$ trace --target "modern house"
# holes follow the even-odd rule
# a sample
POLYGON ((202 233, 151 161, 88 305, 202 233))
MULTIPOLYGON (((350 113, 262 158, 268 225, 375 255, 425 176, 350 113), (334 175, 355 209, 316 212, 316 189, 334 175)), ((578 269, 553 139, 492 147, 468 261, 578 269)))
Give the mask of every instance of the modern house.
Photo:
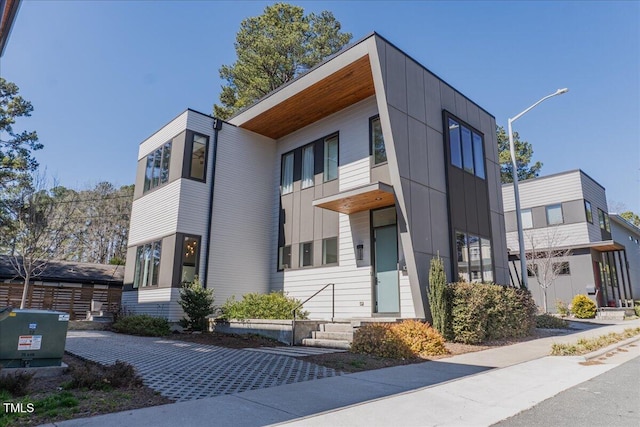
POLYGON ((214 288, 216 303, 251 292, 283 291, 303 301, 330 283, 334 283, 304 305, 311 318, 429 318, 427 291, 430 260, 439 254, 444 260, 449 281, 461 277, 507 284, 509 280, 494 117, 376 33, 372 33, 225 121, 188 109, 140 144, 122 303, 131 310, 177 319, 182 315, 177 303, 180 284, 198 275, 207 288, 214 288))
MULTIPOLYGON (((623 307, 632 304, 631 299, 640 296, 640 284, 638 280, 638 267, 640 260, 637 244, 627 238, 628 234, 637 236, 638 229, 617 216, 609 217, 605 188, 580 169, 522 181, 519 186, 524 243, 527 256, 529 287, 537 304, 543 307, 543 292, 537 278, 541 276, 546 263, 555 269, 554 281, 547 289, 548 311, 554 311, 555 301, 560 300, 568 304, 576 294, 588 294, 599 307, 623 307), (557 258, 557 262, 551 257, 546 257, 550 253, 557 258)), ((513 184, 504 184, 502 188, 507 236, 507 244, 510 257, 510 272, 512 282, 519 283, 521 276, 513 184)))

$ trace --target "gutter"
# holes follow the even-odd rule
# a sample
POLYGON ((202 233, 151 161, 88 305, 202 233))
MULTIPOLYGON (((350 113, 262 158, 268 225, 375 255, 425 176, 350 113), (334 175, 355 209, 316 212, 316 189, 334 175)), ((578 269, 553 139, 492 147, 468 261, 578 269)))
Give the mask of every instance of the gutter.
POLYGON ((212 214, 213 207, 215 183, 215 178, 217 158, 218 134, 222 127, 223 121, 217 118, 213 118, 213 141, 212 154, 213 158, 211 164, 211 176, 209 200, 208 217, 207 243, 205 251, 205 260, 204 273, 203 288, 207 288, 208 275, 209 269, 209 263, 211 248, 212 222, 213 212, 212 214))

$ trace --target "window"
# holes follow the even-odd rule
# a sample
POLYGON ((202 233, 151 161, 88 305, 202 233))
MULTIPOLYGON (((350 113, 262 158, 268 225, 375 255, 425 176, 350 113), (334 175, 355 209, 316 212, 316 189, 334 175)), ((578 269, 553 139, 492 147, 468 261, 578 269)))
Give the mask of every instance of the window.
POLYGON ((559 204, 546 207, 546 212, 547 224, 550 225, 562 224, 563 222, 562 206, 559 204))
POLYGON ((456 167, 460 168, 469 173, 473 174, 482 179, 485 179, 484 154, 484 147, 483 136, 479 133, 473 131, 471 127, 460 122, 459 120, 448 117, 447 121, 449 132, 448 139, 451 164, 456 167))
POLYGON ((379 117, 373 117, 370 121, 371 149, 374 159, 374 163, 375 165, 383 163, 387 161, 386 150, 379 117))
POLYGON ((489 282, 493 281, 493 265, 491 247, 491 240, 458 231, 456 233, 456 243, 458 280, 463 281, 480 282, 485 281, 489 282))
POLYGON ((484 158, 483 138, 479 135, 474 132, 473 135, 473 148, 474 158, 475 174, 480 178, 485 179, 484 158))
POLYGON ((304 243, 300 243, 299 265, 302 267, 313 266, 313 242, 306 242, 304 243))
POLYGON ((290 245, 288 246, 281 247, 280 246, 279 251, 278 270, 282 270, 287 269, 291 267, 291 247, 290 245))
POLYGON ((533 228, 532 212, 531 209, 524 209, 526 210, 521 210, 521 216, 522 228, 525 229, 529 229, 533 228))
POLYGON ((609 215, 606 213, 604 213, 605 230, 608 232, 610 232, 610 228, 609 215))
POLYGON ((158 284, 161 249, 161 241, 156 241, 140 246, 138 246, 136 252, 136 260, 134 274, 134 288, 152 286, 157 286, 158 284))
POLYGON ((143 193, 168 182, 169 178, 169 171, 171 155, 171 147, 172 143, 168 142, 147 156, 145 175, 145 179, 143 193))
POLYGON ((193 134, 191 159, 189 177, 192 179, 204 181, 206 180, 206 161, 208 141, 208 137, 197 134, 193 134))
POLYGON ((605 226, 604 213, 599 207, 598 209, 597 208, 598 212, 599 225, 601 229, 605 229, 605 226))
POLYGON ((527 263, 527 276, 530 277, 536 277, 538 274, 538 265, 536 264, 527 263))
POLYGON ((338 262, 338 252, 337 237, 332 238, 323 239, 322 265, 329 264, 333 264, 338 262))
POLYGON ((449 118, 448 122, 449 130, 449 138, 451 158, 451 163, 457 167, 462 168, 462 154, 460 138, 460 127, 458 123, 453 120, 449 118))
POLYGON ((558 275, 570 275, 570 269, 569 262, 562 262, 558 263, 553 263, 552 266, 553 271, 558 275))
POLYGON ((593 224, 593 216, 591 204, 589 201, 585 200, 584 199, 584 204, 585 208, 586 218, 588 222, 593 224))
POLYGON ((463 162, 464 170, 474 175, 474 164, 473 149, 471 131, 467 128, 461 125, 461 138, 462 144, 463 162))
POLYGON ((196 236, 185 236, 182 243, 182 257, 180 279, 180 283, 189 283, 193 282, 197 273, 200 249, 200 237, 196 236))
POLYGON ((302 150, 302 179, 301 188, 308 188, 314 186, 314 144, 306 145, 302 150))
POLYGON ((294 158, 294 154, 292 151, 291 153, 285 154, 282 158, 281 186, 281 194, 287 194, 293 192, 293 180, 294 158))
POLYGON ((324 140, 324 182, 331 181, 338 178, 338 137, 334 136, 324 140))

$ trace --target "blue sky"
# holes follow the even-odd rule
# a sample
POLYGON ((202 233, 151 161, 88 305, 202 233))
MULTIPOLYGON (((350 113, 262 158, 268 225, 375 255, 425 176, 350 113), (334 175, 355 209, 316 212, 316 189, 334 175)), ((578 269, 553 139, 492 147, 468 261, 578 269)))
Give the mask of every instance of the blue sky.
MULTIPOLYGON (((543 161, 542 175, 580 168, 607 188, 608 199, 640 213, 640 2, 501 2, 300 2, 307 12, 330 10, 356 40, 375 30, 491 113, 500 125, 557 88, 568 87, 571 92, 545 102, 513 124, 522 137, 534 145, 534 160, 543 161)), ((233 44, 241 19, 260 14, 269 2, 76 1, 23 1, 4 55, 0 62, 0 75, 19 85, 22 95, 34 104, 34 116, 19 122, 17 128, 36 129, 45 148, 36 154, 39 161, 63 185, 80 189, 105 180, 122 185, 134 182, 138 144, 188 107, 210 114, 222 84, 217 69, 236 60, 233 44)))

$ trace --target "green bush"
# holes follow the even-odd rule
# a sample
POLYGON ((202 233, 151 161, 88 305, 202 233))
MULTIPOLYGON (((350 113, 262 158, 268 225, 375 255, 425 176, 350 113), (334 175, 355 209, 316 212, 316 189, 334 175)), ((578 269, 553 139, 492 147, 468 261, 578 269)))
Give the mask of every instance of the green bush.
POLYGON ((640 317, 640 301, 636 300, 634 303, 634 307, 635 315, 639 317, 640 317))
POLYGON ((155 317, 148 315, 133 315, 129 316, 121 317, 112 325, 112 329, 117 332, 134 335, 149 336, 165 336, 170 334, 170 326, 167 319, 155 317))
POLYGON ((183 284, 178 302, 186 315, 180 321, 181 326, 194 330, 207 330, 206 320, 206 316, 213 314, 214 310, 213 304, 214 300, 213 290, 203 288, 197 275, 194 282, 183 284))
POLYGON ((429 302, 433 324, 433 328, 440 332, 446 339, 451 339, 452 335, 451 326, 451 308, 450 306, 451 298, 449 294, 450 290, 446 282, 446 275, 444 269, 444 264, 439 255, 432 259, 430 264, 429 279, 429 290, 428 294, 429 302))
POLYGON ((121 388, 140 387, 143 383, 141 378, 135 371, 133 366, 125 362, 117 360, 115 364, 104 367, 90 362, 85 362, 84 364, 70 368, 71 380, 68 384, 67 388, 83 388, 95 390, 108 390, 114 388, 121 388))
MULTIPOLYGON (((283 292, 273 292, 268 294, 249 293, 242 296, 242 300, 238 301, 233 297, 226 301, 221 310, 221 317, 228 320, 235 319, 241 320, 248 319, 293 319, 292 310, 301 303, 299 300, 289 297, 283 292)), ((308 312, 304 311, 299 307, 296 311, 296 319, 308 319, 308 312)))
POLYGON ((579 294, 574 297, 572 301, 572 305, 571 310, 577 319, 578 318, 583 319, 594 318, 597 310, 596 304, 587 296, 582 294, 579 294))
POLYGON ((444 338, 433 328, 428 324, 414 320, 406 320, 400 323, 374 323, 364 325, 356 330, 350 350, 353 353, 364 353, 386 358, 403 359, 447 354, 444 338))
POLYGON ((535 317, 537 309, 529 291, 490 284, 484 284, 463 282, 450 285, 452 289, 452 324, 453 340, 464 343, 475 344, 485 341, 528 336, 535 326, 535 317))
POLYGON ((536 317, 536 327, 543 329, 567 329, 568 325, 567 321, 563 319, 547 314, 542 314, 537 316, 536 317))
POLYGON ((0 375, 0 391, 6 391, 14 397, 25 396, 27 393, 31 382, 35 374, 24 371, 17 371, 12 374, 0 375))

